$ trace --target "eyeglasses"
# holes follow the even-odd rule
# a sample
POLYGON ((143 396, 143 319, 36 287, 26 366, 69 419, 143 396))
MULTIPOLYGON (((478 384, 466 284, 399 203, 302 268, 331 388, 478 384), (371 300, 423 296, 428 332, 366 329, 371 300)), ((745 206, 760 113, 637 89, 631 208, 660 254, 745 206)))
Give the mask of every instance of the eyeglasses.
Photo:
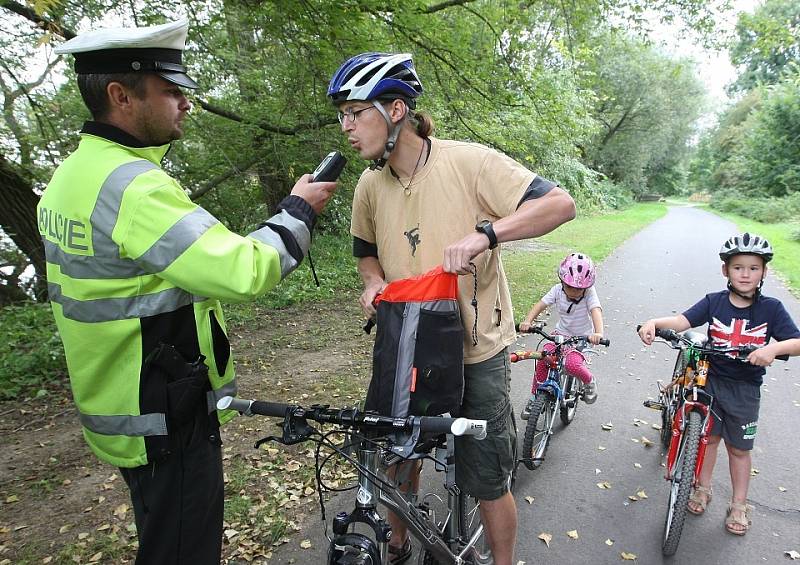
POLYGON ((346 120, 354 124, 356 123, 357 116, 364 111, 372 109, 376 109, 375 106, 368 106, 354 111, 351 107, 344 112, 337 112, 337 117, 340 124, 344 126, 345 120, 346 120))

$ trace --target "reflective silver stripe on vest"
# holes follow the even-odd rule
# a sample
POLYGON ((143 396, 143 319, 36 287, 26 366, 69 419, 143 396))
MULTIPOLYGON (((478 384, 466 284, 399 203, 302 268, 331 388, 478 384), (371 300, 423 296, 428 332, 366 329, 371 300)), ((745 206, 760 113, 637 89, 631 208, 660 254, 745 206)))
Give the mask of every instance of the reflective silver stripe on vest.
MULTIPOLYGON (((279 234, 270 227, 266 226, 249 234, 253 238, 276 249, 280 258, 282 279, 297 267, 299 263, 295 259, 288 251, 279 234)), ((303 254, 307 254, 311 241, 311 235, 305 223, 291 215, 287 211, 283 210, 269 219, 268 223, 279 225, 287 228, 295 239, 303 254)))
POLYGON ((208 413, 210 414, 217 409, 216 408, 217 401, 224 396, 236 396, 238 388, 237 389, 236 379, 224 385, 218 389, 207 392, 207 399, 208 413))
POLYGON ((183 217, 161 236, 146 252, 136 259, 137 263, 144 266, 152 272, 157 273, 164 271, 183 253, 190 247, 209 229, 220 222, 200 206, 183 217))
POLYGON ((92 237, 93 250, 95 255, 110 257, 119 259, 119 249, 116 243, 110 238, 116 224, 121 204, 125 190, 137 176, 145 172, 158 168, 158 166, 147 160, 138 160, 121 165, 106 178, 99 192, 90 220, 93 232, 92 237))
POLYGON ((92 432, 103 435, 136 436, 164 436, 168 435, 165 413, 153 413, 141 415, 92 415, 80 413, 80 418, 82 425, 92 432))
POLYGON ((92 323, 128 319, 141 318, 174 311, 182 307, 193 303, 193 296, 180 288, 173 288, 151 294, 131 297, 117 298, 105 298, 81 301, 62 295, 61 286, 54 283, 48 283, 48 289, 50 300, 61 305, 65 317, 76 321, 92 323))
POLYGON ((74 279, 110 279, 129 278, 149 274, 138 265, 129 259, 98 256, 89 256, 77 255, 64 252, 57 244, 43 238, 47 263, 58 265, 62 274, 74 279))

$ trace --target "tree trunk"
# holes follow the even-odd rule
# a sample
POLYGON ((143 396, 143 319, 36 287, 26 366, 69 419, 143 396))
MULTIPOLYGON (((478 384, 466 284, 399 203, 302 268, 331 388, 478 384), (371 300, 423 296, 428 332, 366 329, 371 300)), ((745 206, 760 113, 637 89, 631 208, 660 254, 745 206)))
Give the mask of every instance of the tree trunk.
POLYGON ((16 245, 30 260, 36 272, 36 281, 34 287, 37 300, 46 300, 46 266, 44 248, 37 225, 36 208, 39 198, 33 191, 33 184, 19 168, 0 154, 0 226, 16 245))

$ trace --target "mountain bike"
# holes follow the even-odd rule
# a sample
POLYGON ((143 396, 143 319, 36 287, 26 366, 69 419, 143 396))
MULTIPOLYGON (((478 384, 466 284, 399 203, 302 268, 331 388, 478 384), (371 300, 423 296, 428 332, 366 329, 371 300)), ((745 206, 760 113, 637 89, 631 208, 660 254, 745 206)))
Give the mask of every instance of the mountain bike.
POLYGON ((666 329, 656 329, 656 336, 666 341, 671 348, 679 350, 671 380, 665 387, 659 383, 659 397, 657 401, 645 400, 644 406, 661 411, 661 441, 667 452, 665 479, 670 482, 670 491, 662 541, 662 551, 665 556, 674 555, 678 546, 687 512, 688 500, 701 472, 713 420, 712 414, 714 397, 705 390, 710 362, 708 357, 716 355, 731 355, 743 362, 756 346, 746 345, 730 348, 721 348, 709 345, 706 334, 691 330, 681 333, 666 329))
POLYGON ((282 418, 282 435, 264 437, 255 443, 256 448, 266 442, 273 441, 288 445, 309 441, 316 443, 316 479, 322 517, 329 542, 327 565, 382 565, 388 563, 388 543, 391 538, 391 528, 377 510, 378 502, 397 515, 422 546, 417 560, 420 565, 489 565, 494 562, 484 539, 478 501, 462 492, 455 483, 454 435, 471 435, 482 440, 486 434, 486 421, 437 416, 394 418, 352 408, 332 408, 326 405, 300 406, 225 397, 218 402, 218 409, 234 409, 247 416, 257 415, 282 418), (334 455, 342 456, 359 471, 355 507, 351 512, 338 512, 333 521, 333 536, 328 536, 323 492, 337 490, 325 486, 322 476, 323 465, 334 455), (386 471, 392 465, 412 458, 433 459, 437 471, 444 472, 447 503, 436 493, 426 493, 418 503, 416 497, 402 492, 396 482, 388 477, 386 471), (372 536, 354 531, 356 524, 366 524, 372 536), (345 436, 350 445, 341 445, 331 439, 337 434, 345 436), (313 425, 309 421, 334 426, 330 431, 313 425), (351 445, 356 446, 355 458, 347 452, 351 445), (437 513, 437 507, 445 506, 443 513, 437 513), (327 448, 331 453, 323 455, 322 448, 327 448))
MULTIPOLYGON (((575 349, 584 353, 597 353, 589 347, 588 336, 576 336, 568 337, 558 334, 550 335, 543 330, 543 322, 532 326, 528 333, 535 333, 542 336, 542 341, 548 341, 556 345, 552 351, 523 351, 511 353, 509 360, 513 363, 531 358, 547 365, 547 379, 538 385, 531 395, 523 412, 523 420, 527 415, 527 422, 523 442, 521 462, 530 470, 538 469, 543 463, 551 436, 557 410, 564 425, 568 425, 573 421, 578 407, 578 403, 583 394, 580 380, 565 371, 565 357, 570 350, 575 349)), ((610 346, 610 341, 602 338, 599 345, 610 346)))

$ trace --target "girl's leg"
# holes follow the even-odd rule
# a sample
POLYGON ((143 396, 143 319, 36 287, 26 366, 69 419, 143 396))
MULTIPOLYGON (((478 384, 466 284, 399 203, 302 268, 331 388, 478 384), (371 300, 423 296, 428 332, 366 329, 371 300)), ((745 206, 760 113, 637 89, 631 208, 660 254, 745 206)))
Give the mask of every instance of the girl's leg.
MULTIPOLYGON (((746 505, 752 466, 751 451, 739 449, 726 443, 726 447, 729 459, 729 464, 732 486, 732 503, 737 503, 742 505, 746 505)), ((735 523, 727 527, 736 531, 745 532, 748 527, 735 523)), ((731 514, 735 516, 740 515, 744 519, 745 512, 743 506, 736 509, 731 509, 731 514)))
POLYGON ((580 380, 585 384, 587 384, 593 380, 593 376, 586 363, 585 357, 580 352, 573 350, 567 353, 565 360, 565 367, 567 372, 580 380))
MULTIPOLYGON (((703 465, 698 481, 698 485, 710 490, 712 482, 713 471, 716 463, 721 436, 710 435, 704 458, 703 465)), ((688 504, 692 513, 701 513, 702 509, 697 502, 690 500, 688 504)), ((700 492, 695 496, 700 496, 705 497, 706 505, 710 500, 710 495, 700 492)))
MULTIPOLYGON (((532 380, 531 391, 532 394, 536 392, 538 385, 546 380, 547 376, 547 368, 545 364, 542 360, 537 360, 535 366, 535 372, 532 380)), ((543 348, 543 352, 549 353, 553 351, 555 347, 552 343, 546 343, 543 348)))

